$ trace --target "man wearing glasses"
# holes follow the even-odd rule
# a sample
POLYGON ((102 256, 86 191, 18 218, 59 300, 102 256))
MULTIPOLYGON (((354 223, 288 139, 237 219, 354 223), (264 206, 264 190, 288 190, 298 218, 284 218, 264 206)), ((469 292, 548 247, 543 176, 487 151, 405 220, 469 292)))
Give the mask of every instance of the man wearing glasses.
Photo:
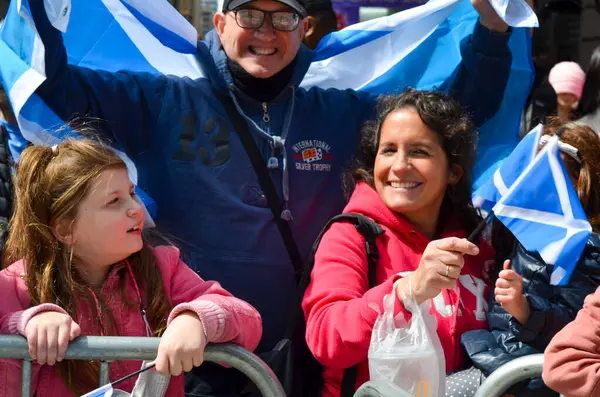
MULTIPOLYGON (((259 310, 263 319, 263 338, 257 352, 269 351, 283 336, 287 320, 291 317, 296 285, 295 270, 267 200, 245 150, 221 102, 224 97, 246 122, 281 202, 280 219, 289 224, 301 258, 305 260, 317 235, 328 219, 342 211, 344 202, 340 175, 354 153, 360 125, 374 115, 375 96, 348 90, 302 89, 299 85, 311 62, 312 52, 301 43, 307 27, 305 0, 225 0, 222 11, 214 16, 215 30, 208 33, 205 41, 198 42, 198 59, 207 78, 195 80, 128 72, 112 73, 68 65, 61 34, 49 23, 42 0, 30 0, 31 11, 46 52, 46 80, 36 92, 64 120, 85 115, 105 120, 103 135, 127 153, 137 165, 139 186, 157 202, 158 210, 155 219, 159 231, 171 236, 180 248, 185 261, 205 279, 217 280, 236 296, 249 302, 259 310)), ((479 126, 499 108, 510 69, 511 54, 508 48, 509 31, 486 0, 472 0, 481 17, 471 37, 462 44, 463 62, 445 87, 471 112, 479 126)), ((220 375, 226 369, 203 365, 198 370, 208 379, 233 386, 232 374, 220 375)), ((189 396, 214 393, 197 389, 189 396)))

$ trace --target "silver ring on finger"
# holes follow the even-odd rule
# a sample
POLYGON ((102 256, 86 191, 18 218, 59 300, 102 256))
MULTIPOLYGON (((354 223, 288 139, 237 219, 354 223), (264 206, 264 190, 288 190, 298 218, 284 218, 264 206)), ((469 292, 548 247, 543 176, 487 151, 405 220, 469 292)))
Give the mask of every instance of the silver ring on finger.
POLYGON ((444 276, 447 277, 449 277, 449 272, 450 270, 449 265, 446 265, 445 272, 444 276))

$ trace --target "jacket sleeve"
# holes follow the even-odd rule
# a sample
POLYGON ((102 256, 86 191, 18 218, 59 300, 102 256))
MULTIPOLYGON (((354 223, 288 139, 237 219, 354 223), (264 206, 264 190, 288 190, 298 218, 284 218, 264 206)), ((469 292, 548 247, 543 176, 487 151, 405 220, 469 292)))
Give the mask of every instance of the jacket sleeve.
POLYGON ((262 320, 257 310, 249 304, 233 296, 214 281, 204 281, 184 263, 179 259, 179 251, 174 247, 161 246, 155 248, 155 254, 158 259, 164 282, 169 283, 168 288, 171 301, 174 306, 168 320, 168 325, 178 315, 185 311, 191 311, 197 314, 203 325, 208 341, 216 343, 233 342, 252 352, 257 346, 262 336, 262 320))
MULTIPOLYGON (((16 315, 23 314, 32 314, 32 309, 28 313, 29 300, 24 280, 18 274, 14 273, 8 268, 0 272, 0 291, 2 291, 3 297, 0 306, 0 334, 18 334, 19 332, 14 321, 16 315)), ((11 359, 0 359, 0 397, 12 397, 21 395, 21 383, 22 361, 11 359)), ((31 382, 31 386, 32 396, 36 393, 39 377, 40 365, 34 362, 32 365, 31 382)), ((24 319, 23 315, 20 319, 24 319)))
POLYGON ((587 297, 582 310, 577 314, 576 319, 559 332, 551 342, 545 352, 543 371, 543 378, 546 384, 553 389, 565 395, 572 397, 583 397, 600 396, 600 353, 597 348, 600 344, 600 288, 594 294, 587 297))
POLYGON ((55 113, 65 121, 78 117, 91 117, 106 120, 100 126, 99 130, 107 138, 131 155, 142 152, 148 144, 148 133, 157 121, 161 111, 164 94, 170 85, 170 79, 164 76, 154 76, 147 73, 109 72, 68 65, 62 34, 50 24, 42 0, 31 0, 30 4, 32 17, 45 49, 45 65, 46 79, 36 92, 55 113))
POLYGON ((455 71, 450 80, 449 94, 460 103, 470 115, 475 125, 480 126, 497 113, 502 102, 512 63, 512 54, 508 46, 511 30, 503 33, 491 31, 482 25, 478 20, 472 34, 464 39, 461 43, 462 62, 455 71))
POLYGON ((474 330, 465 332, 461 336, 461 344, 475 367, 479 369, 487 376, 503 365, 517 358, 541 352, 534 349, 530 346, 519 341, 509 332, 481 330, 474 330))
MULTIPOLYGON (((393 292, 393 284, 400 276, 394 276, 374 288, 369 289, 367 257, 364 238, 358 233, 353 225, 344 223, 335 223, 324 235, 316 252, 314 268, 311 275, 311 281, 305 293, 302 306, 307 320, 306 331, 306 338, 309 348, 317 360, 325 366, 332 368, 348 368, 366 359, 373 327, 378 315, 383 312, 383 297, 393 292)), ((396 301, 396 311, 406 313, 402 305, 396 301)))

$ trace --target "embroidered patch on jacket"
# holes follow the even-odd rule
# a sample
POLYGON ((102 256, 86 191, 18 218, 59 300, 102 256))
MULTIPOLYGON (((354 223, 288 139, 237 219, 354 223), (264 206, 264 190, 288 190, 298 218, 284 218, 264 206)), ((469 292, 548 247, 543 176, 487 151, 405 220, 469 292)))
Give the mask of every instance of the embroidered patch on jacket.
POLYGON ((293 151, 292 158, 295 164, 295 169, 302 171, 325 172, 330 172, 332 167, 331 164, 333 157, 331 153, 331 147, 327 142, 319 140, 302 140, 292 146, 293 151))

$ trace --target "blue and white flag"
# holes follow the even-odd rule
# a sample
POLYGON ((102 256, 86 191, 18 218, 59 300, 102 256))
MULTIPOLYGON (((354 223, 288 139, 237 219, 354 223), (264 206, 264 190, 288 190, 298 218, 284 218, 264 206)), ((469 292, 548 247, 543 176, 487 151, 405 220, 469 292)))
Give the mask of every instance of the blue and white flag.
MULTIPOLYGON (((315 58, 301 86, 313 86, 347 88, 378 93, 393 93, 406 86, 428 89, 440 86, 461 62, 460 42, 473 31, 478 15, 468 0, 432 0, 427 4, 386 17, 351 26, 324 39, 316 50, 315 58)), ((44 0, 46 11, 53 26, 62 31, 69 64, 109 71, 125 70, 182 76, 199 79, 205 76, 196 56, 196 30, 165 0, 44 0)), ((24 137, 34 143, 51 145, 74 133, 68 128, 56 131, 64 122, 34 93, 45 79, 45 51, 32 19, 28 0, 12 0, 5 23, 0 30, 0 79, 8 94, 24 137)), ((515 27, 509 43, 513 54, 511 72, 501 107, 495 116, 481 127, 477 162, 473 173, 475 188, 492 175, 501 160, 509 154, 519 141, 518 128, 523 107, 533 81, 529 29, 515 27)), ((531 25, 531 14, 515 18, 515 8, 509 4, 524 4, 524 0, 491 0, 498 10, 515 26, 531 25)), ((132 183, 138 181, 135 166, 127 161, 132 183)), ((151 203, 150 199, 142 195, 145 204, 151 203)))
POLYGON ((521 173, 532 163, 538 153, 540 140, 543 130, 543 125, 539 124, 524 137, 510 155, 504 160, 499 168, 494 172, 493 177, 488 180, 479 187, 473 195, 473 202, 475 207, 483 209, 487 212, 491 211, 493 206, 505 195, 521 173))
POLYGON ((112 397, 113 393, 113 389, 112 384, 107 384, 88 393, 80 397, 112 397))
POLYGON ((512 175, 508 175, 509 170, 503 175, 515 180, 493 207, 493 213, 515 236, 528 251, 538 252, 545 262, 554 266, 550 281, 552 285, 566 285, 591 234, 591 226, 570 180, 560 154, 558 137, 553 136, 535 158, 522 172, 515 166, 512 175))

